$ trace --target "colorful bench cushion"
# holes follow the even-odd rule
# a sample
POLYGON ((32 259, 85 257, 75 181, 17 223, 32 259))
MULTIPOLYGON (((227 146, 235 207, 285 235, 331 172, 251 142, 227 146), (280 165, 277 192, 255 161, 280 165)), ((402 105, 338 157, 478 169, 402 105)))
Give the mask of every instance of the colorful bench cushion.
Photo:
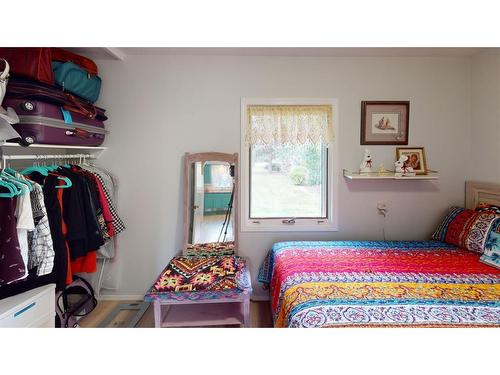
POLYGON ((146 295, 145 301, 162 300, 190 300, 232 298, 242 293, 251 293, 251 284, 249 274, 244 257, 230 256, 194 257, 190 256, 174 257, 160 275, 146 295))
POLYGON ((491 233, 498 229, 499 221, 500 216, 492 211, 478 211, 457 207, 452 207, 433 235, 433 239, 441 241, 478 253, 484 253, 486 247, 491 233))

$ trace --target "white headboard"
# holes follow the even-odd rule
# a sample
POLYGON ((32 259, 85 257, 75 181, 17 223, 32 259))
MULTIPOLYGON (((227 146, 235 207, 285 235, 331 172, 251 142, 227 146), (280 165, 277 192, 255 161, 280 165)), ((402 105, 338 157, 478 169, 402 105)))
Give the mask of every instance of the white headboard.
POLYGON ((472 209, 476 208, 479 203, 482 202, 496 205, 500 206, 500 184, 488 183, 484 183, 472 181, 466 181, 466 207, 472 209))

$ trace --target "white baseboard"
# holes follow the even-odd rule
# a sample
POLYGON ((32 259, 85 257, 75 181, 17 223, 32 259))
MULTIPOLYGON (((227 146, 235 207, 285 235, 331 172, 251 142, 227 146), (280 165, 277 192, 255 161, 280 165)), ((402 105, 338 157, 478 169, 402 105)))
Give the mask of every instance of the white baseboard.
POLYGON ((96 298, 101 301, 143 301, 144 299, 144 295, 107 295, 105 294, 100 296, 96 298))

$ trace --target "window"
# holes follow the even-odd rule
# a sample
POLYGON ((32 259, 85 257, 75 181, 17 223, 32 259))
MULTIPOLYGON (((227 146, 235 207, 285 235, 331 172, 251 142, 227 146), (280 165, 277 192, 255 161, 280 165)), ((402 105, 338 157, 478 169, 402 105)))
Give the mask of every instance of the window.
POLYGON ((269 218, 312 218, 325 219, 327 215, 326 205, 327 201, 325 191, 327 187, 327 169, 326 150, 323 145, 315 144, 305 145, 256 145, 251 147, 250 164, 250 219, 269 218))
POLYGON ((334 136, 335 100, 298 100, 242 99, 242 158, 241 163, 242 231, 321 230, 336 230, 336 210, 337 183, 336 163, 333 157, 335 149, 334 136))

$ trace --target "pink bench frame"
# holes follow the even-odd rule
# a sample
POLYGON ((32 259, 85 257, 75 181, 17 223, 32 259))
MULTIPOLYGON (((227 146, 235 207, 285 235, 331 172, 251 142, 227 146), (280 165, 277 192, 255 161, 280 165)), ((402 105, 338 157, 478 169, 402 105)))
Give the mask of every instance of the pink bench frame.
POLYGON ((193 301, 187 300, 178 301, 174 300, 156 300, 153 302, 154 308, 155 328, 168 327, 191 327, 229 325, 238 324, 244 327, 249 327, 250 321, 250 293, 244 292, 235 297, 193 301), (217 313, 221 313, 219 317, 212 316, 208 318, 202 318, 203 312, 213 307, 211 306, 204 310, 202 305, 217 305, 222 304, 227 305, 217 309, 217 313), (182 309, 181 313, 173 314, 168 313, 178 305, 191 306, 195 309, 182 309), (234 314, 236 308, 228 305, 239 305, 241 314, 234 314), (169 319, 169 315, 174 316, 169 319))

